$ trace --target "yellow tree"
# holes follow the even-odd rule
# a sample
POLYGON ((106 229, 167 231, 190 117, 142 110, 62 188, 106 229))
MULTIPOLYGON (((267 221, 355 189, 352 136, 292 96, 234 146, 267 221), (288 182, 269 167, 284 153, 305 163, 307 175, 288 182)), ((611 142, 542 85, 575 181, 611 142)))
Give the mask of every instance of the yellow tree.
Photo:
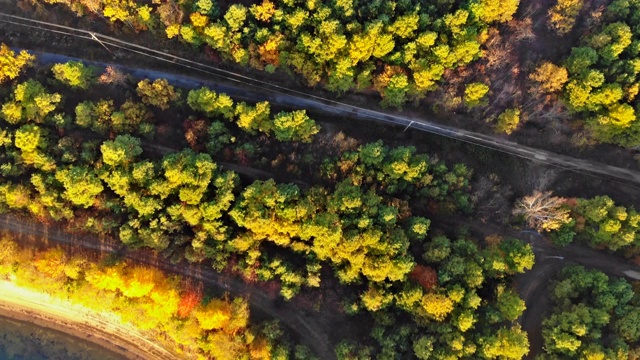
POLYGON ((481 20, 486 23, 501 22, 506 22, 512 19, 513 16, 517 10, 520 0, 481 0, 472 4, 471 7, 472 12, 481 20))
POLYGON ((520 120, 520 109, 508 109, 501 113, 498 117, 497 124, 496 122, 495 129, 497 131, 509 135, 516 130, 519 124, 520 120))
POLYGON ((230 303, 224 300, 215 299, 203 306, 198 306, 193 310, 193 314, 198 321, 201 329, 206 330, 221 329, 226 327, 230 322, 232 315, 232 308, 230 303))
POLYGON ((465 92, 464 96, 465 102, 467 106, 472 107, 480 104, 485 96, 489 92, 489 87, 482 83, 470 83, 465 86, 465 92))
POLYGON ((561 90, 568 80, 568 74, 567 69, 549 62, 545 62, 537 67, 535 71, 529 77, 530 79, 539 83, 542 90, 546 92, 555 92, 561 90))
POLYGON ((155 106, 163 110, 169 109, 169 103, 178 99, 180 94, 170 85, 166 79, 158 79, 152 82, 146 79, 139 82, 137 86, 137 93, 142 99, 143 103, 155 106))
POLYGON ((93 72, 90 68, 85 67, 83 63, 75 61, 70 61, 63 64, 57 64, 53 65, 52 70, 55 78, 73 88, 87 89, 90 85, 93 72))
POLYGON ((430 316, 437 321, 441 322, 445 319, 447 315, 453 311, 454 307, 453 301, 445 295, 434 293, 429 293, 424 295, 422 299, 422 306, 426 313, 430 316))
POLYGON ((18 77, 20 73, 26 66, 30 66, 36 57, 23 50, 17 55, 6 45, 3 42, 0 46, 0 84, 18 77))
POLYGON ((571 31, 578 15, 583 6, 583 0, 559 0, 548 12, 548 27, 556 31, 559 35, 563 35, 571 31))

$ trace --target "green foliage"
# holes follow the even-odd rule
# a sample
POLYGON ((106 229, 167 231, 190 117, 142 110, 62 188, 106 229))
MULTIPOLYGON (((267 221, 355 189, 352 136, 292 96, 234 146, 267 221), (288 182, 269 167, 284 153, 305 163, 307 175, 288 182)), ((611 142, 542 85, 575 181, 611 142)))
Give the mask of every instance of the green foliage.
POLYGON ((100 148, 102 155, 103 162, 107 165, 117 167, 115 166, 125 165, 133 162, 134 158, 142 153, 142 149, 140 146, 140 140, 129 135, 118 135, 114 141, 107 141, 102 144, 100 148))
POLYGON ((498 293, 497 306, 500 312, 505 319, 509 321, 514 321, 518 319, 522 314, 526 308, 524 301, 513 291, 511 290, 498 289, 498 293))
POLYGON ((588 270, 575 264, 564 268, 559 279, 551 288, 551 297, 555 305, 553 313, 543 321, 544 353, 554 356, 581 357, 591 355, 595 358, 628 358, 629 346, 634 344, 637 339, 637 310, 638 299, 630 284, 622 279, 611 278, 596 270, 588 270))
POLYGON ((403 74, 397 74, 392 76, 384 90, 382 103, 380 104, 384 107, 393 107, 400 108, 402 104, 406 101, 406 95, 409 89, 409 84, 407 76, 403 74))
POLYGON ((55 64, 51 69, 56 79, 65 84, 73 88, 87 89, 90 85, 92 81, 93 73, 92 69, 86 67, 83 63, 75 61, 70 61, 63 64, 55 64))
POLYGON ((252 133, 261 132, 268 135, 273 134, 280 141, 294 141, 311 142, 313 135, 319 132, 319 128, 313 119, 309 118, 304 110, 299 110, 291 112, 280 112, 271 120, 270 115, 270 104, 266 102, 260 102, 252 106, 243 102, 235 104, 231 98, 225 94, 219 94, 207 88, 201 88, 197 90, 191 90, 187 97, 187 102, 192 109, 205 114, 210 117, 220 116, 227 120, 235 119, 237 125, 245 131, 252 133))
POLYGON ((142 99, 143 103, 157 107, 163 110, 165 110, 169 108, 171 102, 176 101, 180 96, 178 92, 170 85, 166 79, 157 79, 152 82, 148 79, 146 79, 139 82, 136 90, 138 95, 142 99))
POLYGON ((275 115, 273 121, 274 127, 273 131, 276 138, 280 141, 300 141, 308 143, 312 141, 314 135, 318 133, 320 129, 316 124, 314 120, 308 117, 305 110, 299 110, 291 112, 281 112, 275 115))
POLYGON ((324 0, 302 1, 284 0, 277 2, 266 0, 251 4, 231 3, 221 15, 211 0, 201 0, 185 5, 171 2, 159 5, 125 6, 86 9, 86 5, 74 4, 73 8, 97 13, 112 20, 126 21, 136 29, 143 30, 161 22, 166 26, 164 30, 168 38, 177 38, 193 46, 208 45, 224 60, 272 72, 278 67, 300 74, 311 87, 321 84, 331 91, 341 94, 356 88, 369 89, 376 67, 392 68, 392 72, 375 75, 376 90, 381 94, 383 106, 399 107, 408 100, 422 98, 427 91, 433 91, 446 70, 467 65, 483 55, 480 49, 482 38, 478 37, 492 24, 510 21, 519 6, 519 0, 476 0, 464 2, 442 1, 432 4, 421 4, 412 0, 390 3, 382 1, 324 0))
POLYGON ((323 165, 323 175, 328 178, 348 179, 355 184, 360 184, 394 196, 408 200, 419 197, 427 197, 442 202, 442 206, 450 209, 461 208, 468 211, 469 204, 467 191, 469 184, 470 171, 463 165, 456 165, 451 171, 442 163, 435 163, 426 154, 417 154, 415 147, 404 147, 390 148, 384 145, 382 141, 362 145, 355 151, 345 151, 337 161, 326 161, 323 165))
POLYGON ((516 239, 504 239, 496 245, 492 245, 487 248, 484 265, 487 270, 499 277, 502 274, 514 275, 512 274, 522 273, 526 270, 531 270, 534 264, 535 257, 531 246, 516 239))
POLYGON ((147 136, 151 136, 154 130, 152 123, 153 117, 151 113, 144 104, 136 103, 131 100, 127 100, 120 106, 119 111, 115 110, 114 102, 111 100, 100 100, 96 102, 85 101, 78 104, 75 109, 75 123, 82 127, 89 128, 99 133, 137 133, 147 136))
POLYGON ((620 206, 615 206, 613 200, 606 196, 599 196, 592 199, 579 199, 577 211, 585 218, 586 224, 580 236, 585 236, 592 246, 605 246, 613 250, 629 246, 635 243, 640 233, 640 215, 633 209, 628 210, 620 206))
MULTIPOLYGON (((569 81, 564 90, 564 97, 571 110, 579 114, 585 121, 586 128, 593 139, 599 142, 610 143, 626 147, 633 147, 640 144, 640 126, 637 120, 636 98, 638 94, 638 76, 640 65, 638 41, 639 32, 638 21, 634 14, 640 11, 640 4, 635 1, 620 0, 612 2, 608 7, 602 23, 582 39, 583 46, 572 49, 571 55, 563 62, 569 73, 569 81)), ((563 1, 557 5, 568 5, 567 11, 578 9, 582 5, 582 1, 563 1)))
POLYGON ((208 116, 213 117, 220 115, 229 120, 233 118, 234 114, 234 102, 227 94, 219 94, 207 88, 204 87, 197 90, 192 90, 188 92, 187 101, 188 105, 195 111, 202 112, 208 116))

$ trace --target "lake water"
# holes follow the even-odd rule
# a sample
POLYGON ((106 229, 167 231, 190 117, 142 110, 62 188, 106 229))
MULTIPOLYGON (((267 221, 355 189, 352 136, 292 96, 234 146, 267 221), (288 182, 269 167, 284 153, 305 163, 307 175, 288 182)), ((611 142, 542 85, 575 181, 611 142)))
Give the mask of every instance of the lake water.
POLYGON ((122 359, 123 357, 93 343, 74 337, 62 332, 38 326, 31 323, 0 317, 0 360, 36 360, 53 359, 68 360, 111 360, 122 359))

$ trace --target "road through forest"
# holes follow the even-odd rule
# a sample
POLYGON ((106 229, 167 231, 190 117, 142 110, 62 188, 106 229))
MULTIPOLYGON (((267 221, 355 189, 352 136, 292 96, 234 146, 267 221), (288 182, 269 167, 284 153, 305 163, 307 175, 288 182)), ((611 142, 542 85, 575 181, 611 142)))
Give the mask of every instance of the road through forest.
MULTIPOLYGON (((129 69, 135 76, 151 78, 165 78, 177 85, 188 87, 207 86, 217 91, 224 92, 234 97, 255 102, 266 100, 279 106, 300 108, 320 112, 338 117, 390 123, 406 129, 410 128, 435 134, 499 151, 527 159, 573 171, 590 173, 602 177, 608 177, 640 184, 640 171, 618 167, 590 160, 582 159, 522 145, 493 136, 435 123, 424 117, 409 116, 398 113, 377 111, 313 95, 256 79, 239 73, 200 63, 161 51, 95 32, 27 18, 0 12, 0 21, 16 26, 24 26, 58 32, 65 32, 77 38, 97 42, 106 49, 128 51, 160 61, 167 62, 199 72, 208 74, 226 80, 224 85, 217 81, 209 81, 145 69, 129 69)), ((49 62, 62 61, 60 55, 40 52, 41 61, 49 62)))
MULTIPOLYGON (((542 163, 568 169, 640 183, 640 172, 532 148, 486 135, 432 123, 425 119, 411 118, 403 115, 380 112, 321 98, 288 93, 282 89, 260 90, 249 90, 244 86, 205 80, 146 69, 128 68, 113 64, 138 77, 154 79, 165 78, 177 86, 192 88, 207 86, 218 92, 224 92, 237 99, 255 102, 267 100, 275 105, 312 110, 338 117, 390 123, 433 133, 497 150, 542 163)), ((530 240, 536 253, 537 262, 533 270, 519 277, 520 288, 528 307, 521 321, 524 329, 530 332, 533 354, 540 349, 542 344, 539 332, 542 317, 549 304, 544 300, 549 280, 564 264, 572 262, 601 270, 611 275, 622 276, 625 270, 640 270, 637 266, 628 265, 621 258, 575 245, 559 249, 535 236, 530 240)), ((278 318, 295 332, 323 358, 335 358, 329 346, 328 334, 336 329, 311 323, 300 311, 279 309, 258 290, 232 277, 220 282, 220 275, 209 270, 202 278, 218 286, 230 286, 229 291, 237 294, 250 293, 252 306, 262 307, 264 312, 278 318)), ((35 52, 41 63, 63 62, 73 58, 56 54, 35 52)), ((2 226, 17 233, 33 232, 34 227, 8 223, 3 217, 2 226)), ((116 39, 97 34, 105 43, 128 50, 123 42, 116 39)), ((190 267, 175 270, 186 275, 202 274, 202 268, 194 268, 190 267)), ((180 62, 180 58, 165 54, 163 61, 180 62)), ((246 85, 245 80, 230 77, 232 81, 246 85)), ((47 236, 46 231, 39 229, 40 236, 47 236)), ((88 62, 101 66, 110 65, 105 63, 88 62)), ((164 262, 160 266, 170 268, 171 264, 164 262)), ((155 52, 155 56, 161 56, 161 52, 155 52)))

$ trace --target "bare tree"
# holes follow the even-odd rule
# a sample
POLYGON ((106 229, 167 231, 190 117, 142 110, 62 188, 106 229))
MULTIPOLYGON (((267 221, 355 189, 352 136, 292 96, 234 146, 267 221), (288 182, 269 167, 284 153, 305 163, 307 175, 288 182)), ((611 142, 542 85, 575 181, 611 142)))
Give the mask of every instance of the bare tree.
POLYGON ((556 230, 571 221, 569 208, 565 206, 566 199, 559 197, 553 197, 551 191, 545 192, 541 192, 536 190, 530 195, 526 196, 521 199, 517 200, 513 212, 514 215, 523 215, 529 227, 535 228, 538 232, 556 230))
POLYGON ((112 66, 107 66, 104 73, 99 77, 98 81, 104 84, 123 85, 127 79, 127 75, 122 72, 116 68, 112 66))

